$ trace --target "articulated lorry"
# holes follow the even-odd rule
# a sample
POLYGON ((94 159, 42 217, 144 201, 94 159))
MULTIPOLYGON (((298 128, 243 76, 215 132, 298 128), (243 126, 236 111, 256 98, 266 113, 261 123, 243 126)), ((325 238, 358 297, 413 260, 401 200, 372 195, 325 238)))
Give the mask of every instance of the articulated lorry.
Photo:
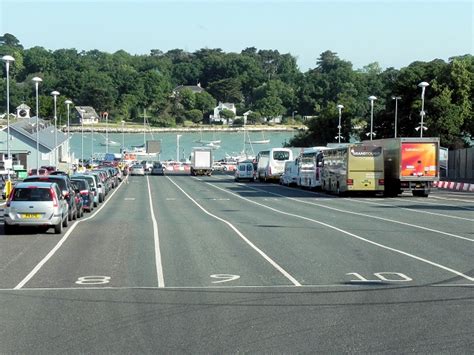
POLYGON ((384 154, 384 173, 385 195, 393 197, 405 191, 411 191, 413 196, 428 197, 434 182, 439 180, 439 138, 390 138, 362 142, 366 145, 382 146, 384 154))
POLYGON ((196 147, 192 149, 191 156, 191 165, 190 172, 192 176, 199 175, 211 175, 212 173, 213 159, 212 148, 208 147, 196 147))

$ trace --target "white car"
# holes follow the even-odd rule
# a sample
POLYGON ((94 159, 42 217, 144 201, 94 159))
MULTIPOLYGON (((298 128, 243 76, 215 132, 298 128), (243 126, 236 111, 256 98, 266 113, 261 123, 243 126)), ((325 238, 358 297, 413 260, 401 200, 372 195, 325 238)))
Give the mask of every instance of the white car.
POLYGON ((145 170, 144 166, 140 164, 135 164, 137 165, 132 165, 130 169, 130 175, 136 175, 145 176, 145 170))

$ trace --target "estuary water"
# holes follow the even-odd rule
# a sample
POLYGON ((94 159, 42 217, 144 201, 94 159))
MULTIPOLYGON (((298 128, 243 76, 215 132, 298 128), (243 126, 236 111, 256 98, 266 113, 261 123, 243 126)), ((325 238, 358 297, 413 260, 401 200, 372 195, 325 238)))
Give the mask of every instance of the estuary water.
MULTIPOLYGON (((298 132, 294 131, 277 132, 267 131, 263 132, 246 132, 244 140, 244 132, 205 132, 201 134, 200 132, 180 132, 179 145, 179 159, 188 159, 191 151, 193 147, 202 146, 195 141, 201 140, 221 140, 220 147, 214 150, 214 159, 217 160, 230 156, 238 155, 243 151, 254 156, 261 150, 276 147, 281 147, 293 137, 298 132), (251 141, 256 141, 264 139, 270 139, 269 144, 248 144, 249 136, 251 141)), ((133 145, 140 145, 144 143, 144 140, 161 140, 161 149, 160 160, 176 160, 177 154, 177 137, 178 133, 159 133, 147 133, 144 138, 144 133, 108 133, 109 139, 129 148, 133 145)), ((85 132, 81 140, 81 133, 71 133, 71 153, 74 153, 75 158, 80 158, 82 148, 86 159, 90 157, 92 152, 95 154, 100 153, 105 153, 106 147, 100 144, 105 142, 105 134, 85 132)), ((108 146, 109 153, 120 153, 120 146, 108 146)))

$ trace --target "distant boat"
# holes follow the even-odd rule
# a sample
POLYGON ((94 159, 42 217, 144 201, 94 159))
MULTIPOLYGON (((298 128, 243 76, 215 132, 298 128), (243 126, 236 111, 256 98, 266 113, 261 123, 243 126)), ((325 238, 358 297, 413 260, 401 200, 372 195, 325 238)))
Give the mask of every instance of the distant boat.
POLYGON ((260 140, 246 141, 247 144, 266 144, 270 143, 270 139, 262 139, 264 140, 260 140))
POLYGON ((262 132, 262 139, 258 140, 251 140, 249 135, 249 139, 246 142, 246 144, 268 144, 270 143, 270 139, 265 139, 263 131, 262 132))
POLYGON ((221 146, 212 142, 209 143, 205 144, 203 144, 204 146, 212 148, 213 150, 221 148, 219 147, 221 146))
MULTIPOLYGON (((212 148, 212 145, 218 145, 222 142, 221 141, 220 139, 216 140, 207 140, 203 139, 202 133, 202 129, 200 132, 200 135, 201 133, 200 139, 196 140, 195 143, 198 143, 203 145, 206 146, 210 143, 212 148)), ((215 134, 214 132, 213 137, 215 134)))
POLYGON ((109 139, 110 140, 105 140, 104 142, 100 142, 100 145, 103 146, 121 146, 121 144, 120 143, 109 139))

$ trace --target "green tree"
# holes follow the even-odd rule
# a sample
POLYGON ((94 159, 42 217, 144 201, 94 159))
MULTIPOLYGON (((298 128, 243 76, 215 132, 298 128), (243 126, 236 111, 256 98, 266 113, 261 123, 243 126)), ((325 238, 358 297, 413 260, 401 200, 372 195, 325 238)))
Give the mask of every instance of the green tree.
POLYGON ((193 109, 186 112, 185 115, 187 119, 195 123, 200 123, 203 119, 203 112, 197 109, 193 109))

